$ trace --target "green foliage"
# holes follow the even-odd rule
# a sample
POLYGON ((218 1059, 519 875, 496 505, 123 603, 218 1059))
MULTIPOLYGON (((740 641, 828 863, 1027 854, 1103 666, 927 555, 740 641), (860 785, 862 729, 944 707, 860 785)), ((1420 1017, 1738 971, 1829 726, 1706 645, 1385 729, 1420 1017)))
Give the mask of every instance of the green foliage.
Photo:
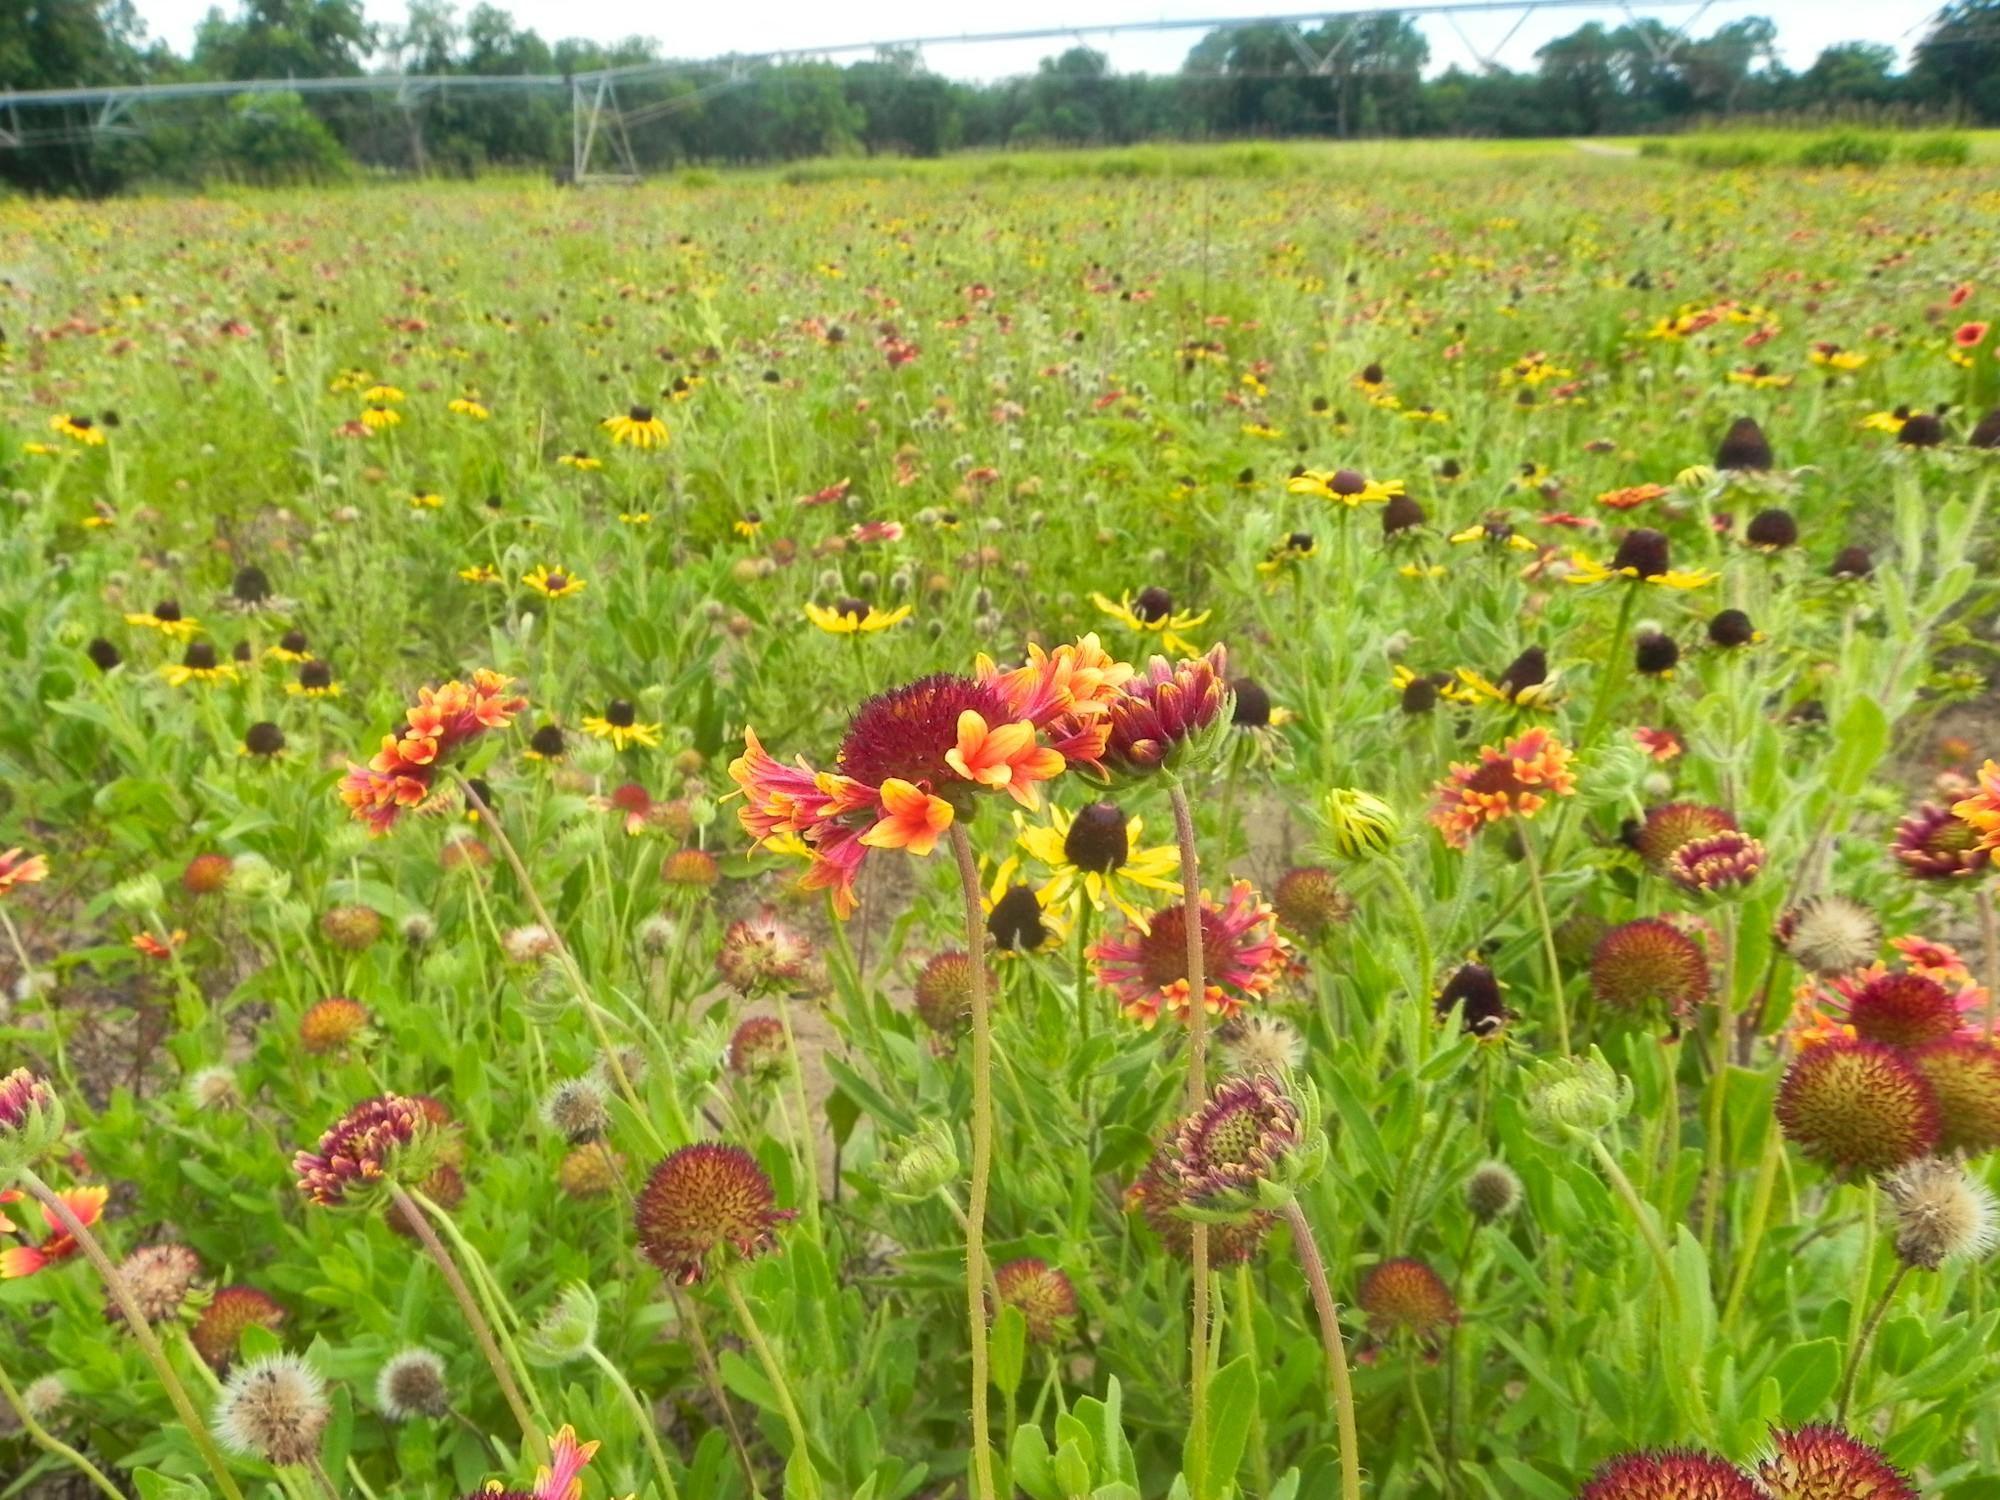
POLYGON ((231 119, 221 141, 218 166, 260 186, 323 184, 346 176, 350 166, 339 144, 327 127, 308 111, 300 95, 279 93, 241 96, 232 102, 231 119))

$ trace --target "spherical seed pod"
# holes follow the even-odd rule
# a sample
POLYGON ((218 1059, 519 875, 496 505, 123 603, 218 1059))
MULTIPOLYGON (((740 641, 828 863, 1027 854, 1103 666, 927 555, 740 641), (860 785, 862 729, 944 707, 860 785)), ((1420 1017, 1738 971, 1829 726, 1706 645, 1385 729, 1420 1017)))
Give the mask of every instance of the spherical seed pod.
POLYGON ((1933 1090, 1914 1065, 1892 1049, 1877 1043, 1839 1039, 1811 1046, 1796 1058, 1781 1083, 1776 1105, 1777 1117, 1787 1137, 1799 1145, 1805 1154, 1844 1176, 1871 1175, 1891 1170, 1933 1149, 1940 1135, 1940 1110, 1933 1090))
POLYGON ((229 1378, 215 1410, 215 1432, 225 1448, 281 1467, 305 1464, 318 1456, 320 1439, 331 1412, 323 1378, 300 1356, 280 1352, 243 1363, 229 1378))
POLYGON ((401 1350, 384 1363, 378 1374, 375 1389, 376 1405, 386 1419, 394 1423, 443 1417, 449 1409, 449 1390, 444 1360, 432 1351, 421 1346, 401 1350))

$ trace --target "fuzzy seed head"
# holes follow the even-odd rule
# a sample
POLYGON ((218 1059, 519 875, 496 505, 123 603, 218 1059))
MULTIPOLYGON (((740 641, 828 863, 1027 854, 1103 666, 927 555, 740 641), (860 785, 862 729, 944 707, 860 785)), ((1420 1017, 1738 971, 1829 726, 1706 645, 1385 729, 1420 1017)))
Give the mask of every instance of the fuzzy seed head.
POLYGON ((358 905, 345 905, 330 909, 321 917, 321 929, 329 941, 344 951, 360 951, 372 945, 381 934, 382 917, 371 908, 358 905))
POLYGON ((1074 1287, 1066 1274, 1036 1258, 1020 1258, 997 1267, 994 1274, 1001 1302, 1022 1312, 1031 1341, 1052 1345, 1066 1341, 1073 1327, 1079 1305, 1074 1287))
POLYGON ((1267 1074, 1279 1077, 1288 1076, 1300 1066, 1305 1056, 1305 1040, 1296 1027, 1278 1017, 1257 1014, 1236 1017, 1222 1031, 1219 1038, 1230 1072, 1241 1075, 1267 1074))
POLYGON ((449 1407, 449 1397, 444 1360, 431 1350, 418 1346, 402 1350, 385 1362, 378 1374, 375 1390, 376 1405, 386 1419, 397 1424, 417 1418, 434 1419, 445 1415, 449 1407))
POLYGON ((1468 1207, 1477 1221, 1483 1224, 1490 1223, 1514 1211, 1521 1201, 1522 1185, 1518 1176, 1501 1161, 1493 1160, 1481 1164, 1466 1178, 1465 1193, 1468 1207))
POLYGON ((613 1190, 617 1176, 623 1173, 625 1158, 615 1153, 608 1155, 600 1142, 572 1150, 564 1158, 558 1167, 558 1183, 564 1193, 573 1199, 584 1200, 604 1196, 613 1190))
POLYGON ((541 1113, 545 1123, 573 1146, 598 1140, 610 1126, 608 1092, 602 1083, 594 1077, 585 1076, 561 1081, 551 1087, 541 1103, 541 1113))
MULTIPOLYGON (((179 1317, 202 1267, 193 1249, 179 1244, 141 1246, 129 1254, 119 1266, 119 1272, 126 1283, 142 1316, 148 1323, 165 1323, 179 1317)), ((106 1308, 107 1321, 117 1324, 126 1321, 123 1310, 114 1299, 106 1308)))
POLYGON ((2000 1230, 1993 1193, 1955 1160, 1926 1157, 1910 1162, 1883 1180, 1883 1189, 1896 1210, 1896 1246, 1898 1255, 1911 1266, 1935 1271, 1946 1262, 1983 1259, 1993 1248, 2000 1230))
POLYGON ((970 1025, 971 986, 973 981, 972 959, 963 950, 952 950, 934 955, 919 973, 913 988, 913 1002, 919 1017, 936 1037, 947 1040, 961 1036, 970 1025))
POLYGON ((325 1384, 318 1371, 299 1356, 281 1352, 244 1363, 231 1375, 216 1406, 214 1426, 219 1440, 231 1451, 280 1466, 300 1465, 317 1456, 320 1437, 327 1423, 330 1409, 325 1384))
POLYGON ((1872 910, 1843 895, 1828 895, 1809 899, 1787 912, 1778 925, 1778 939, 1797 962, 1821 977, 1841 975, 1866 966, 1876 958, 1882 941, 1882 924, 1872 910))

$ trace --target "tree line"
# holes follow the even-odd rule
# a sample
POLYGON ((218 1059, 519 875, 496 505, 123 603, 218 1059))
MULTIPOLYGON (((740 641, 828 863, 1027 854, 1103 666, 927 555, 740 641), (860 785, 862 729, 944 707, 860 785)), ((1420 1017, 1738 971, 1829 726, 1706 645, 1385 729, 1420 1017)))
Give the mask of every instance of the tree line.
MULTIPOLYGON (((1172 75, 1114 74, 1104 54, 1079 46, 1043 60, 1033 74, 982 85, 931 73, 916 53, 887 50, 851 64, 691 62, 620 85, 633 156, 641 170, 761 163, 843 154, 934 156, 965 149, 1196 139, 1422 136, 1526 137, 1677 130, 1698 122, 1750 115, 2000 123, 2000 0, 1955 0, 1935 15, 1907 70, 1887 44, 1842 42, 1796 73, 1778 59, 1774 24, 1752 16, 1691 39, 1654 20, 1586 24, 1539 49, 1534 70, 1450 68, 1426 77, 1430 44, 1411 18, 1379 15, 1329 19, 1311 31, 1253 25, 1206 34, 1172 75)), ((496 93, 445 89, 409 95, 272 93, 144 103, 110 122, 83 107, 0 114, 0 128, 18 127, 18 144, 0 144, 0 180, 33 190, 107 192, 137 180, 317 181, 368 169, 470 174, 489 168, 567 169, 572 150, 569 94, 559 89, 496 93)), ((447 0, 414 0, 403 25, 370 24, 360 0, 239 0, 235 15, 210 10, 185 57, 147 36, 131 0, 28 0, 0 7, 0 90, 211 80, 354 77, 373 72, 441 75, 565 75, 671 61, 653 40, 548 42, 490 3, 461 13, 447 0)))

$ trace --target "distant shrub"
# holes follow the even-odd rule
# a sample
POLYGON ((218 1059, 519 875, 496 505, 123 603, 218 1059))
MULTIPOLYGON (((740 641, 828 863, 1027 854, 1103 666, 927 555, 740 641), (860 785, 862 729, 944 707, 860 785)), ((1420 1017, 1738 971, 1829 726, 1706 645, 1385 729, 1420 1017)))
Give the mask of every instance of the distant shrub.
POLYGON ((1814 139, 1801 148, 1796 157, 1797 164, 1811 168, 1880 167, 1889 160, 1892 150, 1891 140, 1885 136, 1854 131, 1838 131, 1814 139))
POLYGON ((675 186, 691 189, 704 189, 716 186, 722 180, 717 172, 706 168, 686 167, 676 172, 671 179, 675 186))
POLYGON ((1638 148, 1638 155, 1643 158, 1654 159, 1670 158, 1673 150, 1667 141, 1656 139, 1642 141, 1638 148))
POLYGON ((1680 147, 1679 156, 1694 166, 1711 169, 1735 169, 1767 165, 1773 158, 1774 152, 1768 144, 1753 139, 1733 138, 1719 138, 1692 142, 1680 147))
POLYGON ((1902 148, 1903 159, 1920 166, 1943 167, 1963 166, 1970 160, 1972 149, 1970 140, 1962 135, 1946 133, 1920 136, 1909 141, 1902 148))

